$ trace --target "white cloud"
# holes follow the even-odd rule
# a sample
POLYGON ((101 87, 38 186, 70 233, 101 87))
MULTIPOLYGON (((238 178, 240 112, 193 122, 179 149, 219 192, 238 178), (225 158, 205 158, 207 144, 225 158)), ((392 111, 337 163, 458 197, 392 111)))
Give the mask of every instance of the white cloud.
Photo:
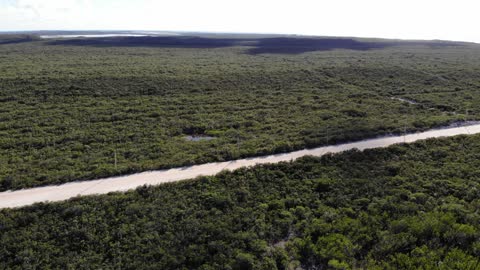
POLYGON ((0 30, 33 29, 126 29, 204 31, 295 33, 302 34, 382 37, 392 38, 439 39, 448 39, 474 41, 480 42, 480 33, 475 29, 480 23, 480 18, 475 14, 480 8, 480 4, 475 0, 410 0, 396 1, 374 0, 241 0, 119 0, 25 0, 9 1, 7 6, 0 1, 0 30))
MULTIPOLYGON (((0 30, 25 30, 48 29, 63 29, 68 28, 76 24, 76 22, 80 22, 82 17, 85 18, 87 8, 91 7, 89 0, 18 0, 9 3, 0 9, 0 30)), ((83 24, 89 24, 84 21, 83 24)))

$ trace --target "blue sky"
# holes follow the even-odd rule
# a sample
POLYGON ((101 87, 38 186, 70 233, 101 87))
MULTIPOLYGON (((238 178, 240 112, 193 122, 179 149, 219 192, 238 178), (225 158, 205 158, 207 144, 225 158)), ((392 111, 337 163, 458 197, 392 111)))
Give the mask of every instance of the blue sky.
POLYGON ((480 9, 480 4, 473 0, 404 0, 400 1, 380 0, 295 0, 291 1, 277 0, 129 0, 0 0, 0 31, 17 30, 160 30, 187 31, 280 33, 316 35, 376 37, 414 39, 444 39, 480 42, 480 32, 476 29, 480 24, 480 18, 477 14, 480 9))

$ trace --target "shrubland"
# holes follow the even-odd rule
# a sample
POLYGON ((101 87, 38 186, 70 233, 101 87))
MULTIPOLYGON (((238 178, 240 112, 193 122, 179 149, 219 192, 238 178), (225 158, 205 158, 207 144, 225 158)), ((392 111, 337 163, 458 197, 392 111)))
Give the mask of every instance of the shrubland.
POLYGON ((430 140, 361 152, 354 150, 340 154, 324 156, 320 158, 306 157, 294 162, 265 165, 225 172, 215 176, 152 187, 141 187, 132 192, 76 198, 62 203, 38 204, 24 208, 0 210, 0 267, 8 269, 297 269, 389 269, 478 269, 480 265, 480 178, 480 135, 430 140))
POLYGON ((166 168, 282 152, 407 131, 425 130, 458 121, 479 120, 480 84, 480 50, 476 44, 439 42, 413 42, 335 39, 289 38, 240 39, 210 37, 206 38, 131 38, 35 40, 0 45, 0 190, 15 189, 123 174, 153 169, 166 168), (184 139, 190 135, 214 136, 215 140, 194 142, 184 139), (418 102, 411 104, 391 97, 404 98, 418 102))

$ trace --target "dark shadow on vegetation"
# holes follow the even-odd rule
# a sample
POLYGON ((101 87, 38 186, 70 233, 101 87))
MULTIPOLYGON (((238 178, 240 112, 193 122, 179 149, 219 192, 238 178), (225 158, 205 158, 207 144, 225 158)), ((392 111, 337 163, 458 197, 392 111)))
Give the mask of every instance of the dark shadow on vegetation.
POLYGON ((145 37, 113 37, 91 38, 62 39, 49 42, 50 45, 63 45, 84 46, 107 47, 161 47, 168 48, 211 48, 228 47, 240 45, 243 40, 237 39, 208 38, 196 37, 155 37, 147 36, 145 37))
POLYGON ((40 40, 40 38, 36 36, 30 35, 12 35, 8 34, 2 35, 0 33, 0 45, 11 44, 29 42, 36 41, 40 40))
POLYGON ((464 43, 440 41, 365 41, 360 39, 344 38, 313 38, 291 37, 265 38, 214 38, 187 36, 175 37, 157 37, 148 36, 144 37, 112 37, 61 39, 48 42, 49 45, 91 46, 98 47, 149 47, 172 48, 214 48, 238 46, 247 46, 252 47, 246 52, 253 55, 269 53, 278 54, 298 54, 313 51, 326 51, 338 49, 342 49, 364 51, 374 49, 380 49, 388 47, 397 47, 426 46, 431 48, 435 48, 453 46, 464 46, 464 43))
POLYGON ((360 50, 366 50, 383 48, 389 45, 385 43, 363 42, 352 39, 330 38, 269 38, 260 40, 259 41, 255 48, 250 49, 248 53, 253 54, 273 53, 282 54, 297 54, 312 51, 325 51, 337 49, 360 50))

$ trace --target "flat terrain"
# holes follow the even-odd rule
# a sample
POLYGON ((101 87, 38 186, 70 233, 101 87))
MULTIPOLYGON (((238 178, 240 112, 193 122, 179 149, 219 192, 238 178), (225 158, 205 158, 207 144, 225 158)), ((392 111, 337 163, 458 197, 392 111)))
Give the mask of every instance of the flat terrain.
MULTIPOLYGON (((114 187, 107 179, 119 176, 126 189, 167 179, 149 176, 164 172, 172 181, 197 176, 205 171, 215 173, 221 163, 233 168, 312 153, 322 157, 303 157, 291 162, 264 164, 154 187, 142 186, 128 192, 80 197, 61 202, 33 204, 19 209, 0 209, 0 269, 203 269, 478 269, 480 265, 480 135, 472 135, 428 140, 362 151, 354 150, 332 155, 326 149, 349 149, 352 144, 334 145, 397 133, 394 142, 408 141, 417 135, 402 138, 402 134, 461 123, 480 121, 480 45, 470 43, 291 36, 188 34, 165 36, 109 37, 108 33, 87 31, 81 34, 108 35, 96 38, 59 38, 41 39, 33 33, 0 34, 0 191, 37 187, 31 190, 0 193, 0 197, 21 194, 15 199, 31 199, 29 191, 51 189, 45 185, 62 184, 71 187, 86 185, 82 191, 74 190, 71 196, 114 187), (121 176, 138 172, 135 179, 121 176), (75 181, 101 179, 91 182, 75 181)), ((390 145, 392 139, 377 139, 355 145, 359 148, 390 145)), ((477 133, 477 129, 461 127, 456 134, 477 133)), ((46 35, 79 34, 53 31, 38 34, 46 35)))
POLYGON ((479 119, 480 87, 480 48, 474 44, 439 42, 400 42, 396 41, 316 38, 190 37, 131 37, 84 39, 66 39, 38 41, 31 37, 17 36, 0 46, 0 190, 15 189, 104 177, 154 169, 167 168, 283 152, 376 136, 384 134, 426 129, 465 119, 479 119), (210 141, 187 141, 185 136, 214 136, 210 141), (411 104, 391 97, 412 99, 418 104, 411 104))
POLYGON ((223 173, 217 176, 148 188, 143 187, 129 193, 77 198, 67 202, 36 205, 20 209, 0 209, 0 267, 8 269, 107 269, 113 268, 132 269, 294 269, 300 265, 305 269, 453 269, 478 269, 480 253, 480 178, 480 135, 423 141, 415 144, 397 145, 389 148, 347 152, 343 154, 301 159, 296 162, 265 165, 223 173))

